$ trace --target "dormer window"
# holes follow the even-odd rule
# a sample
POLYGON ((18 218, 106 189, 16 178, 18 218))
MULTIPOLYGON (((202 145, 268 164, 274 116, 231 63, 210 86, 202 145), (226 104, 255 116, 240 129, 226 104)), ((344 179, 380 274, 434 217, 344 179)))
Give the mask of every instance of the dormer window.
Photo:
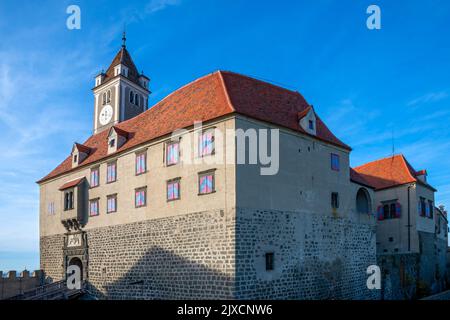
POLYGON ((76 143, 75 143, 72 149, 72 154, 71 152, 72 158, 72 167, 75 167, 82 163, 88 156, 90 152, 90 148, 80 144, 76 143))
POLYGON ((298 119, 300 127, 309 134, 314 135, 316 135, 316 117, 313 109, 311 106, 298 113, 298 119))
POLYGON ((116 66, 114 70, 114 74, 115 76, 120 75, 124 75, 122 76, 128 77, 128 68, 125 66, 121 64, 120 64, 116 66))
POLYGON ((108 154, 110 154, 116 152, 127 140, 128 136, 128 132, 125 131, 114 126, 110 128, 108 135, 108 142, 107 140, 108 146, 108 154))

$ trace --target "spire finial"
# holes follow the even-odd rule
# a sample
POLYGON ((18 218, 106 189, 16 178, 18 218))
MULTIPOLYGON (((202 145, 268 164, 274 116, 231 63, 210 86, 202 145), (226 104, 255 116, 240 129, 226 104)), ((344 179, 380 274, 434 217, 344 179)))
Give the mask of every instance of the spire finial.
POLYGON ((122 40, 122 47, 125 48, 126 46, 126 35, 125 24, 124 26, 122 40))

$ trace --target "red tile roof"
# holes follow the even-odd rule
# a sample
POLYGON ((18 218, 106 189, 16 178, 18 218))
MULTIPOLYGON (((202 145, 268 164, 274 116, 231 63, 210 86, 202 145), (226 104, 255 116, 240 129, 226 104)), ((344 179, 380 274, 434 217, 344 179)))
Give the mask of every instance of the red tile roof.
MULTIPOLYGON (((175 130, 191 126, 196 121, 204 122, 224 116, 236 113, 284 127, 309 135, 300 126, 298 120, 298 113, 310 107, 301 94, 268 83, 235 73, 222 71, 218 71, 196 80, 175 91, 142 114, 116 125, 116 127, 129 133, 128 141, 117 150, 117 153, 171 133, 175 130)), ((83 161, 83 166, 108 157, 107 148, 107 139, 108 129, 88 138, 84 145, 90 147, 91 151, 89 156, 83 161)), ((317 133, 316 138, 345 149, 350 150, 348 146, 335 137, 318 116, 317 118, 317 133)), ((69 157, 37 183, 40 183, 72 170, 69 157)))
POLYGON ((417 170, 416 175, 427 175, 427 171, 423 169, 418 171, 417 170))
POLYGON ((86 177, 82 177, 68 182, 63 185, 59 188, 60 191, 68 189, 76 186, 80 184, 85 178, 86 177))
POLYGON ((87 146, 77 143, 75 143, 75 149, 76 147, 78 151, 81 152, 88 154, 90 153, 91 149, 87 146))
POLYGON ((389 188, 410 183, 417 182, 427 186, 435 190, 433 187, 417 179, 417 173, 405 158, 404 156, 400 154, 367 163, 363 165, 353 168, 356 173, 361 178, 377 190, 389 188))
POLYGON ((115 77, 114 72, 114 67, 120 64, 122 64, 128 68, 128 76, 127 78, 136 83, 139 84, 139 73, 128 51, 125 47, 122 47, 116 55, 112 61, 110 65, 105 74, 105 78, 103 83, 108 81, 115 77))
POLYGON ((112 126, 109 130, 110 132, 113 128, 117 134, 117 135, 127 138, 129 134, 127 131, 123 130, 116 126, 112 126))
POLYGON ((302 111, 298 112, 298 120, 300 120, 304 118, 309 112, 311 108, 311 106, 308 106, 307 108, 302 111))
POLYGON ((367 186, 368 187, 374 189, 374 186, 371 185, 370 181, 366 180, 365 177, 357 172, 352 168, 350 168, 350 180, 361 185, 367 186))

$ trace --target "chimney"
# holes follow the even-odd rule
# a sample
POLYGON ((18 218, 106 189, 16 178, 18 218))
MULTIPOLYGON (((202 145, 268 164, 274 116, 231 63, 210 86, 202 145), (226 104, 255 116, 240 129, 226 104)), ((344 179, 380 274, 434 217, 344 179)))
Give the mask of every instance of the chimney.
POLYGON ((427 171, 425 170, 421 170, 416 172, 416 177, 421 181, 425 183, 427 182, 427 171))

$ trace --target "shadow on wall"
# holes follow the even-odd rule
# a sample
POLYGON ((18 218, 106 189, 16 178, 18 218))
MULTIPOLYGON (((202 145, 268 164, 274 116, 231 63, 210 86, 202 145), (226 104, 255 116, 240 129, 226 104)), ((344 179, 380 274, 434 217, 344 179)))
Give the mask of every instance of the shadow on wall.
MULTIPOLYGON (((185 258, 165 249, 154 246, 145 253, 124 275, 119 271, 125 269, 126 261, 117 261, 116 265, 105 266, 100 275, 93 277, 89 276, 88 287, 89 292, 99 299, 112 299, 116 300, 125 299, 162 299, 233 299, 233 278, 229 275, 213 269, 194 261, 185 258)), ((217 261, 218 265, 223 265, 223 261, 217 261)), ((233 270, 230 266, 229 273, 233 270)), ((189 251, 189 254, 196 254, 189 251)), ((213 264, 214 261, 207 261, 213 264)))

